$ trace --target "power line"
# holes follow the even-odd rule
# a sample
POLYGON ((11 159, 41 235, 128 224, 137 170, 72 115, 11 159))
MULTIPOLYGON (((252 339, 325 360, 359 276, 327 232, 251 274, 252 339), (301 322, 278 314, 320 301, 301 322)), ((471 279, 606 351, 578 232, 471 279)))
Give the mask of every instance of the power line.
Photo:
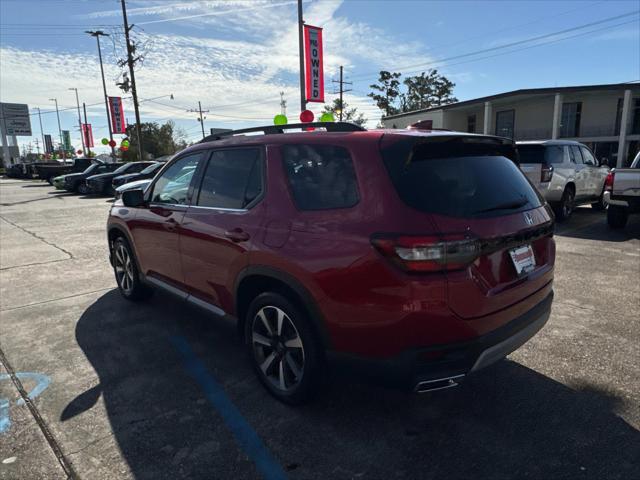
MULTIPOLYGON (((562 30, 517 41, 493 47, 487 48, 428 62, 399 67, 394 67, 387 70, 400 71, 419 67, 423 68, 434 64, 467 57, 520 45, 547 38, 602 24, 615 20, 639 14, 640 10, 636 10, 627 13, 610 17, 600 20, 562 30)), ((370 72, 352 76, 352 78, 366 78, 379 74, 379 70, 375 72, 370 72)))

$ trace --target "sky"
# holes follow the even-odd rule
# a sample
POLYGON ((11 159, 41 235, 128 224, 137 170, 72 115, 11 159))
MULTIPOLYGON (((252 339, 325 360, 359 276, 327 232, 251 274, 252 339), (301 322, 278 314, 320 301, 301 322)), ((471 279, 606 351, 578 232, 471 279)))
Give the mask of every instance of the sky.
MULTIPOLYGON (((366 115, 370 128, 378 124, 381 114, 367 94, 381 69, 414 75, 433 67, 457 84, 453 92, 459 101, 524 88, 598 84, 640 81, 640 1, 523 1, 459 1, 303 0, 304 22, 324 28, 325 103, 334 99, 339 66, 343 64, 345 81, 352 82, 344 100, 366 115)), ((296 0, 127 0, 129 21, 144 61, 135 68, 142 121, 174 121, 191 143, 201 138, 201 127, 194 112, 200 101, 205 112, 204 128, 241 128, 271 123, 280 110, 280 92, 284 92, 290 124, 297 120, 300 110, 297 13, 296 0)), ((108 135, 96 40, 83 32, 100 29, 111 36, 103 38, 102 47, 108 95, 124 97, 125 117, 134 123, 133 102, 115 84, 124 70, 116 64, 125 55, 120 0, 0 0, 0 101, 30 105, 33 137, 17 137, 20 145, 35 141, 41 134, 36 107, 41 108, 43 130, 57 139, 58 129, 53 98, 58 100, 62 130, 70 130, 74 146, 80 147, 75 92, 68 89, 77 87, 81 103, 85 101, 96 144, 108 135)), ((316 103, 307 106, 317 115, 324 105, 316 103)))

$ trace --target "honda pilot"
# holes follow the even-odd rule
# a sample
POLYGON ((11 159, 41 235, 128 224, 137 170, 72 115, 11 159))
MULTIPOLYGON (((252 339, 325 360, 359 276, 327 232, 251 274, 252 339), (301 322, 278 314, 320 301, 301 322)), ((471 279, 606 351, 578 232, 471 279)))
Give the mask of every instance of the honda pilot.
POLYGON ((141 300, 158 289, 215 315, 234 318, 258 378, 273 396, 291 405, 309 400, 320 388, 331 354, 369 361, 372 366, 384 366, 399 382, 420 393, 455 386, 465 377, 505 357, 535 335, 548 320, 551 308, 555 252, 552 211, 519 169, 514 142, 503 138, 443 131, 403 130, 365 130, 352 124, 336 123, 255 128, 212 136, 174 156, 145 189, 127 190, 111 209, 107 227, 110 258, 120 292, 127 300, 141 300))

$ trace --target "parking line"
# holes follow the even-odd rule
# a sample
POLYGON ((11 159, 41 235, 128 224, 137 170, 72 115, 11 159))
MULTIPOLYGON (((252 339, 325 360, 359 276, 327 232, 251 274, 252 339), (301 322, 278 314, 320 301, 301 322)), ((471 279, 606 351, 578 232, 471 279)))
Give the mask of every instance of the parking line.
POLYGON ((258 470, 265 479, 272 480, 286 479, 287 478, 281 466, 273 457, 255 431, 246 420, 227 395, 222 387, 206 369, 204 365, 197 357, 184 337, 176 336, 171 338, 173 344, 183 357, 188 372, 200 385, 204 391, 207 398, 219 413, 239 444, 247 455, 252 459, 258 470))

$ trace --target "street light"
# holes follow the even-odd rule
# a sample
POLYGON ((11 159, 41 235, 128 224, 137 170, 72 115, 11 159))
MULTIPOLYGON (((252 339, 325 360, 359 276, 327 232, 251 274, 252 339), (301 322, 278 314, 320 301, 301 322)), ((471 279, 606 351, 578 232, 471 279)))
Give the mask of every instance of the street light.
POLYGON ((75 91, 76 98, 77 104, 78 119, 81 139, 82 145, 83 155, 86 156, 86 153, 84 137, 84 131, 83 131, 81 115, 79 101, 78 93, 78 89, 74 87, 72 87, 67 90, 71 90, 75 91))
MULTIPOLYGON (((113 144, 113 136, 109 112, 109 106, 104 73, 101 51, 100 42, 100 36, 110 36, 99 30, 97 31, 86 31, 84 32, 96 38, 97 42, 100 65, 103 88, 107 118, 107 122, 108 128, 109 133, 110 143, 113 144)), ((112 156, 115 162, 115 150, 114 146, 111 146, 112 156)))
POLYGON ((63 159, 67 159, 66 158, 64 147, 64 143, 62 135, 61 125, 60 121, 58 105, 57 98, 50 98, 49 101, 54 101, 55 103, 56 108, 57 120, 59 131, 60 144, 62 152, 63 159))

